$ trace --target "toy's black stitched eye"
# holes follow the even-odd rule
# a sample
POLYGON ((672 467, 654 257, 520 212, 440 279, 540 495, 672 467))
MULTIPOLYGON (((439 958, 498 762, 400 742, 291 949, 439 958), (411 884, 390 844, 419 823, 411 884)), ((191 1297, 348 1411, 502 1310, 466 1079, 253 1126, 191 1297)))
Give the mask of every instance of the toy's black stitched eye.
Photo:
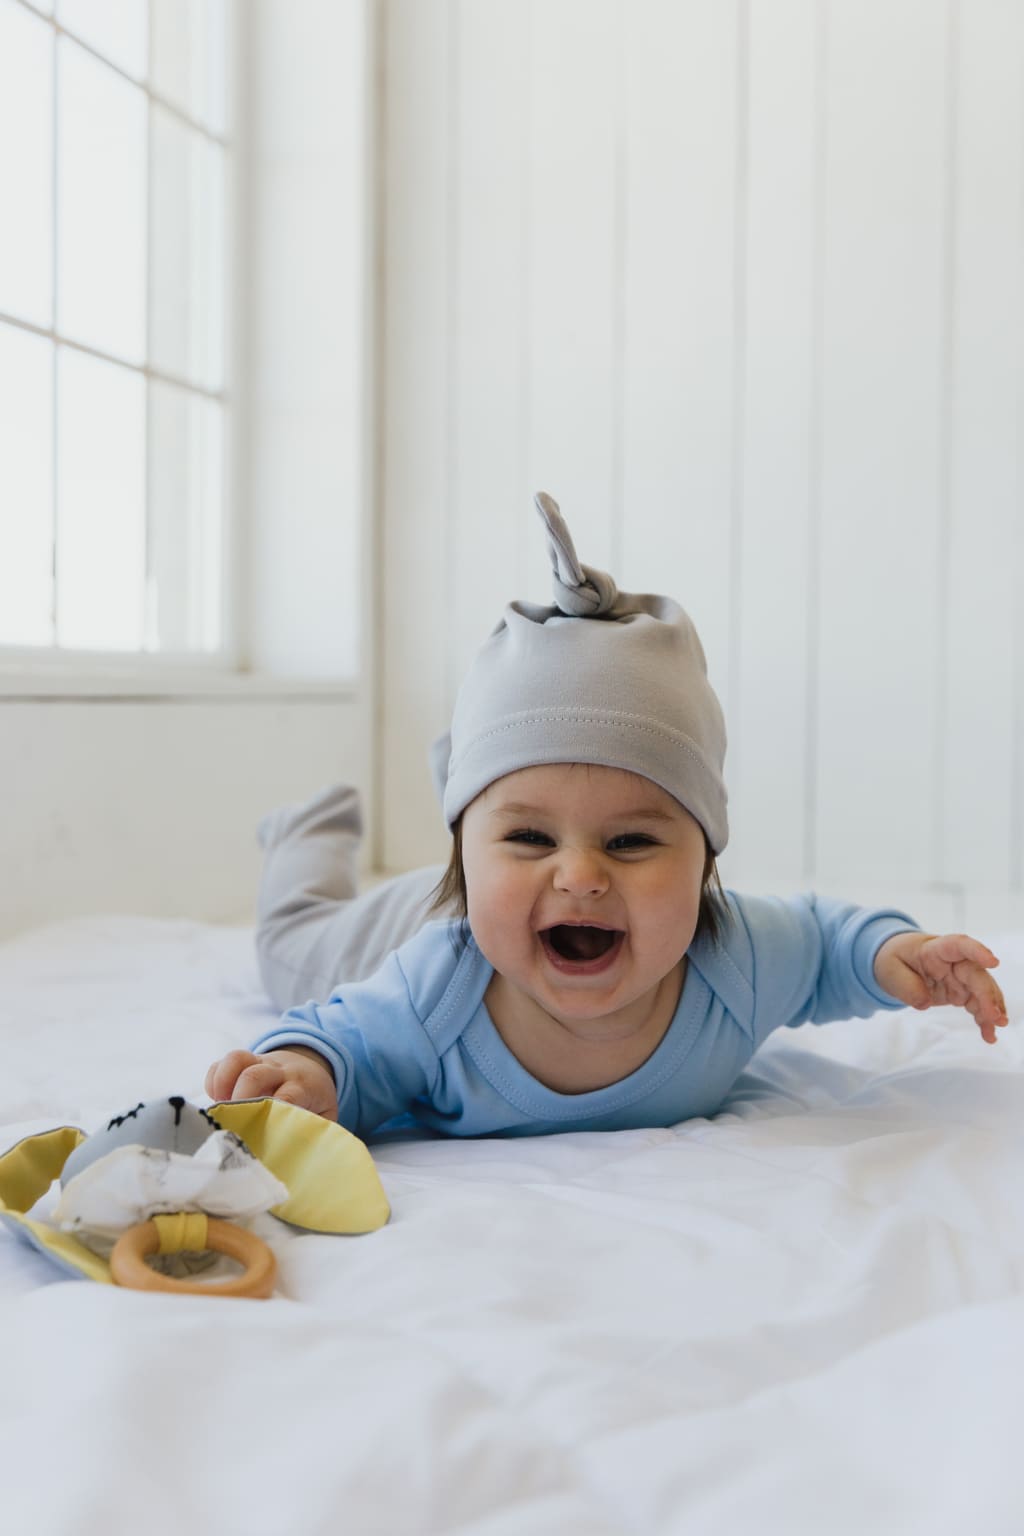
POLYGON ((127 1119, 136 1117, 139 1110, 145 1108, 144 1103, 140 1102, 132 1111, 127 1112, 123 1115, 113 1117, 106 1127, 108 1131, 116 1127, 120 1127, 127 1119))

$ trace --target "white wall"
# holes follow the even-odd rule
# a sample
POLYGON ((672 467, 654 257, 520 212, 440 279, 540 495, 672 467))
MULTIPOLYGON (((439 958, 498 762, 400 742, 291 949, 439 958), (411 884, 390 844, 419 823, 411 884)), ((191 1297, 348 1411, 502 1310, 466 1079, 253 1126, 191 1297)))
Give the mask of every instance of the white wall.
POLYGON ((260 863, 255 827, 272 806, 309 794, 332 776, 358 778, 363 766, 358 748, 357 700, 324 693, 301 700, 292 693, 273 696, 77 700, 27 699, 0 703, 4 812, 1 835, 0 936, 66 917, 92 913, 132 913, 213 921, 252 922, 260 863))
POLYGON ((424 764, 429 739, 446 723, 460 672, 511 596, 548 600, 542 543, 529 495, 541 487, 560 500, 584 561, 611 569, 624 588, 670 591, 695 615, 729 722, 732 837, 722 875, 738 887, 832 890, 909 902, 926 925, 1024 922, 1024 657, 1020 375, 1024 284, 1024 8, 1013 0, 772 0, 386 0, 384 45, 385 445, 381 498, 387 575, 381 613, 383 862, 392 868, 444 856, 445 840, 424 764))

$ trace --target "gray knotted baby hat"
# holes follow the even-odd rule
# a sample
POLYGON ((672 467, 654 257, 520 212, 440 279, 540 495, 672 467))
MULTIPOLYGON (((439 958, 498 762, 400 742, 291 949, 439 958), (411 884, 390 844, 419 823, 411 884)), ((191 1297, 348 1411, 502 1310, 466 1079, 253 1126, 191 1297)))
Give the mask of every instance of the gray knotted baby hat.
POLYGON ((714 853, 721 853, 729 837, 723 772, 726 738, 722 709, 709 683, 703 648, 688 614, 669 597, 619 593, 611 576, 579 563, 569 531, 552 497, 540 492, 533 499, 547 531, 553 573, 555 607, 513 601, 475 659, 459 691, 449 734, 433 747, 433 770, 449 828, 472 800, 493 781, 518 769, 550 763, 579 762, 628 769, 653 781, 677 799, 702 825, 714 853))

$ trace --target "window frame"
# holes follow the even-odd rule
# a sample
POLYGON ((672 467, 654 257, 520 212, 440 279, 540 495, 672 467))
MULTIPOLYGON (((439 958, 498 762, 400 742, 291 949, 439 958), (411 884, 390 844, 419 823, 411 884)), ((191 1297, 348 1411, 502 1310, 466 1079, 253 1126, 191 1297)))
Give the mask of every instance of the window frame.
MULTIPOLYGON (((222 388, 215 392, 152 367, 147 355, 140 367, 128 366, 141 377, 188 389, 192 394, 217 399, 224 407, 223 490, 221 532, 221 647, 215 652, 91 650, 58 646, 28 646, 0 643, 0 698, 205 696, 216 692, 259 694, 325 691, 321 681, 257 679, 247 674, 245 587, 240 574, 246 568, 245 473, 248 450, 245 343, 249 278, 247 263, 248 184, 249 40, 251 20, 249 7, 238 0, 226 0, 226 60, 229 112, 223 135, 206 134, 224 146, 224 375, 222 388)), ((54 47, 61 35, 137 86, 140 82, 56 18, 28 0, 15 1, 54 30, 54 47)), ((5 325, 123 367, 123 360, 34 323, 4 313, 5 325)), ((196 123, 146 82, 142 83, 148 99, 194 129, 196 123)))

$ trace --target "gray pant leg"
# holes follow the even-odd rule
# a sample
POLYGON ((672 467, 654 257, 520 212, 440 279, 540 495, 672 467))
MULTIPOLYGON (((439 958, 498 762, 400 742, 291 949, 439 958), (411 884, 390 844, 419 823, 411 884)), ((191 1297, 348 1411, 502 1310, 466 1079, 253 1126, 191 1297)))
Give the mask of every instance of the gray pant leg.
POLYGON ((272 1002, 282 1010, 313 999, 323 1000, 342 982, 359 980, 373 973, 392 951, 416 933, 428 919, 429 896, 444 871, 441 865, 415 870, 389 880, 361 895, 357 892, 356 863, 363 830, 358 793, 348 785, 331 785, 302 806, 287 806, 274 811, 261 821, 258 836, 266 854, 258 896, 256 944, 261 977, 272 1002))

